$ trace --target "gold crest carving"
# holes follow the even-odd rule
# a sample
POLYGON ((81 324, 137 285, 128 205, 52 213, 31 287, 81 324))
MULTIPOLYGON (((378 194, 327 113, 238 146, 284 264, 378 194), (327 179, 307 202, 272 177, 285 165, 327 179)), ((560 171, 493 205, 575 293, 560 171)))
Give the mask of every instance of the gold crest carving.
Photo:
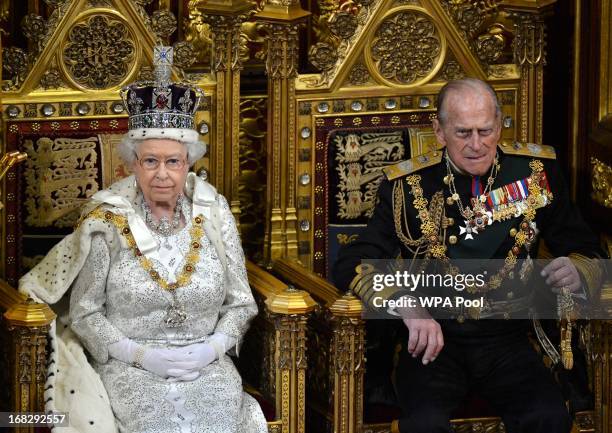
POLYGON ((446 39, 440 31, 431 16, 423 9, 412 6, 403 6, 388 11, 384 18, 373 32, 366 51, 365 58, 370 70, 376 72, 375 78, 384 84, 394 86, 413 86, 425 82, 434 76, 441 68, 446 50, 446 39))
POLYGON ((72 227, 78 218, 80 205, 98 190, 96 161, 98 157, 96 152, 97 138, 93 137, 83 139, 67 138, 63 137, 53 139, 46 137, 42 137, 34 141, 25 139, 24 148, 28 155, 25 176, 26 181, 25 204, 27 210, 26 223, 32 226, 41 227, 53 226, 58 227, 72 227))
POLYGON ((67 42, 63 48, 63 66, 68 76, 78 85, 86 88, 97 89, 104 89, 120 85, 128 75, 134 66, 136 54, 136 47, 135 38, 125 23, 114 17, 103 15, 93 15, 75 24, 70 30, 67 42))

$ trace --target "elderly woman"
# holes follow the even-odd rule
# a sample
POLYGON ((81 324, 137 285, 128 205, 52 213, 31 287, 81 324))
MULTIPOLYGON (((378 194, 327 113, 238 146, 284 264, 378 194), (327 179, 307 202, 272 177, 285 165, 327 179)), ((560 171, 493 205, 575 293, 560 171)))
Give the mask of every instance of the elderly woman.
MULTIPOLYGON (((124 96, 130 115, 129 132, 120 145, 120 153, 134 174, 95 194, 85 210, 75 235, 79 242, 59 244, 47 258, 33 273, 36 278, 51 271, 54 280, 46 284, 71 285, 69 324, 87 351, 108 395, 118 430, 131 433, 208 432, 266 432, 267 427, 261 410, 254 399, 243 392, 241 379, 227 353, 237 354, 241 339, 257 309, 247 281, 243 254, 235 222, 225 199, 210 185, 189 171, 189 167, 205 153, 193 125, 193 113, 198 102, 198 93, 188 86, 157 82, 153 85, 131 85, 124 96), (58 264, 57 258, 63 255, 64 263, 58 264)), ((32 286, 32 276, 26 276, 21 283, 32 286)))

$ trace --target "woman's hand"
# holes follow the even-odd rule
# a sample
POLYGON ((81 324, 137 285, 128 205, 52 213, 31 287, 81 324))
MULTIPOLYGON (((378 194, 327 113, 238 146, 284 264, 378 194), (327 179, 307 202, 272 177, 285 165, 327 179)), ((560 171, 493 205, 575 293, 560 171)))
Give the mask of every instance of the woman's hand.
MULTIPOLYGON (((110 355, 116 359, 129 364, 139 364, 142 368, 163 378, 174 377, 187 377, 183 380, 192 380, 193 373, 200 371, 201 360, 196 359, 194 354, 189 354, 185 349, 190 347, 175 349, 168 349, 148 348, 135 342, 127 337, 117 342, 109 345, 108 350, 110 355)), ((197 378, 198 374, 193 378, 197 378)))
POLYGON ((196 366, 195 369, 199 370, 204 368, 217 359, 217 354, 213 346, 207 343, 197 343, 175 350, 183 355, 183 361, 192 363, 196 366))
POLYGON ((199 371, 201 367, 199 367, 196 361, 188 357, 179 349, 164 349, 146 348, 141 363, 142 367, 146 370, 164 378, 181 377, 199 371))
POLYGON ((192 362, 196 365, 196 369, 179 374, 181 370, 174 370, 168 372, 173 375, 167 380, 172 381, 191 381, 197 379, 200 375, 201 370, 217 359, 217 354, 214 348, 211 344, 203 343, 197 343, 174 350, 182 353, 182 359, 188 362, 192 362))

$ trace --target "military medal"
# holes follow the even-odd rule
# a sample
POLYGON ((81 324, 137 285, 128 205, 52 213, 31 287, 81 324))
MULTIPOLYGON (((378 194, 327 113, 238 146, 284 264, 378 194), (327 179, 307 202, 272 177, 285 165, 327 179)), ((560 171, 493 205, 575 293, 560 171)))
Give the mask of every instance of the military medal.
POLYGON ((492 213, 494 221, 502 221, 521 216, 530 207, 537 209, 545 206, 552 200, 552 194, 544 171, 534 178, 530 177, 524 178, 503 186, 492 191, 487 195, 485 205, 492 213), (539 189, 540 193, 536 195, 530 194, 530 186, 533 182, 537 182, 540 187, 539 189))
POLYGON ((478 182, 478 190, 474 189, 474 193, 475 197, 471 199, 471 206, 464 206, 456 189, 448 155, 446 153, 446 162, 448 174, 444 177, 444 182, 449 185, 451 195, 447 200, 447 204, 457 203, 460 213, 464 218, 464 226, 460 226, 460 235, 465 235, 464 240, 468 240, 473 239, 475 235, 484 230, 487 226, 492 224, 494 220, 493 213, 485 207, 488 199, 487 194, 491 188, 499 169, 498 155, 496 154, 491 174, 487 180, 487 184, 483 193, 479 193, 480 187, 480 183, 478 182))
POLYGON ((477 229, 472 227, 469 220, 464 220, 465 226, 460 226, 460 235, 466 234, 464 238, 465 240, 469 239, 473 239, 473 234, 478 234, 477 229))

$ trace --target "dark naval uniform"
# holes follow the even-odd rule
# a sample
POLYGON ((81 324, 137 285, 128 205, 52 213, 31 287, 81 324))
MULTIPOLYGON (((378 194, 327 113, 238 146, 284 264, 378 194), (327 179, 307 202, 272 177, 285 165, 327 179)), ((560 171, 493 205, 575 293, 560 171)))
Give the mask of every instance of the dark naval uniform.
POLYGON ((396 393, 404 413, 399 430, 408 433, 452 432, 448 419, 468 394, 476 393, 486 400, 503 419, 508 433, 568 433, 572 424, 558 386, 527 338, 530 320, 503 320, 512 317, 512 312, 527 308, 533 279, 539 277, 539 270, 526 265, 528 257, 535 257, 541 237, 554 257, 569 256, 580 272, 586 291, 596 286, 601 276, 599 266, 590 258, 603 255, 597 239, 571 202, 552 147, 532 144, 503 144, 498 146, 498 169, 488 197, 488 210, 495 209, 485 216, 495 222, 481 221, 473 234, 459 210, 456 193, 464 205, 483 192, 490 173, 478 178, 458 173, 451 168, 455 191, 451 191, 444 151, 435 151, 384 169, 386 178, 380 185, 376 209, 366 229, 359 238, 341 250, 334 268, 336 285, 342 290, 351 289, 370 307, 374 298, 395 299, 416 293, 397 287, 387 287, 380 291, 372 291, 371 271, 361 264, 362 259, 429 259, 438 263, 458 259, 499 259, 500 269, 480 292, 467 289, 475 296, 485 296, 490 309, 448 309, 437 313, 444 337, 445 345, 435 361, 425 366, 402 348, 396 370, 396 393), (501 320, 482 320, 488 316, 501 320))

